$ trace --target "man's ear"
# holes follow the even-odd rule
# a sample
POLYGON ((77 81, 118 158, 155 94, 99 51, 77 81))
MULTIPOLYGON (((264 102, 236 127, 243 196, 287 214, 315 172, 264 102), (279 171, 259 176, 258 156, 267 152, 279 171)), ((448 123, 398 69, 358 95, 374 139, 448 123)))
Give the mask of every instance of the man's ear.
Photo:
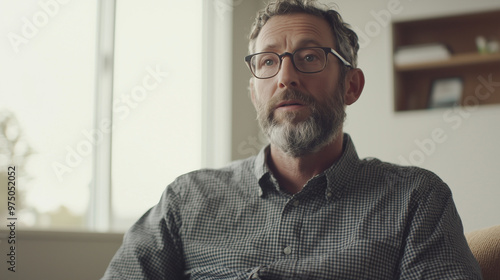
POLYGON ((357 101, 361 94, 364 87, 365 81, 364 75, 361 69, 355 68, 348 71, 345 78, 345 93, 344 102, 346 105, 350 105, 357 101))

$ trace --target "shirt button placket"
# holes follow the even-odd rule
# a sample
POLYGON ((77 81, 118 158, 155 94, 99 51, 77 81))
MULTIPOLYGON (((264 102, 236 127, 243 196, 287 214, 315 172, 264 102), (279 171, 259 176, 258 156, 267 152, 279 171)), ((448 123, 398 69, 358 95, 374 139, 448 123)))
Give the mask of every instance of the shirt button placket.
POLYGON ((293 252, 293 246, 296 242, 295 237, 295 233, 291 231, 293 227, 294 228, 292 224, 296 222, 298 213, 296 208, 301 204, 300 200, 296 199, 292 199, 292 201, 289 201, 288 206, 289 211, 288 209, 286 216, 283 221, 288 221, 286 222, 285 223, 285 228, 287 228, 286 232, 284 233, 285 235, 283 241, 284 241, 281 253, 282 252, 283 256, 290 256, 293 252), (290 238, 293 240, 288 240, 290 238))

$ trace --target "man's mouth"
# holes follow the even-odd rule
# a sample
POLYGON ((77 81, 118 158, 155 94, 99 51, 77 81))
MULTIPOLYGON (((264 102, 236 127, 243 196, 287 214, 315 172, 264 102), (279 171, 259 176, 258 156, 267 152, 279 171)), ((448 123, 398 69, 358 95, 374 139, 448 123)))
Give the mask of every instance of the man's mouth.
POLYGON ((287 100, 289 101, 284 101, 280 103, 276 106, 276 108, 280 108, 296 106, 302 106, 306 105, 302 102, 294 100, 287 100))

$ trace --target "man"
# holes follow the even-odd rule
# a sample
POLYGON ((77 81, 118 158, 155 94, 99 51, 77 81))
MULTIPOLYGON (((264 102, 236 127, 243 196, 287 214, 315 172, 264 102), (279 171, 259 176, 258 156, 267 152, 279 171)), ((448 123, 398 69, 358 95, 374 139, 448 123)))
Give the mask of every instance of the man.
POLYGON ((245 59, 254 77, 250 81, 251 97, 261 126, 271 143, 255 157, 236 162, 221 170, 200 170, 178 177, 166 190, 159 203, 145 214, 125 235, 124 242, 109 266, 103 279, 481 279, 479 268, 467 245, 460 220, 447 185, 431 172, 411 167, 401 167, 376 160, 359 160, 350 136, 342 133, 345 106, 353 104, 359 97, 364 85, 364 74, 356 66, 358 46, 357 37, 336 11, 322 9, 310 1, 281 0, 269 4, 258 16, 250 36, 250 54, 245 59))

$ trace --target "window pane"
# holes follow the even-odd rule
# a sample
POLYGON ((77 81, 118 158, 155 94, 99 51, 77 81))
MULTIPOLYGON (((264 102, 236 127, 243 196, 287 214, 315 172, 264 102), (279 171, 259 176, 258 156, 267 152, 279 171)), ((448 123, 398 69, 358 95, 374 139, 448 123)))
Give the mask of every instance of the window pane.
MULTIPOLYGON (((0 176, 4 176, 8 165, 17 165, 17 186, 16 212, 18 224, 25 228, 85 228, 89 199, 89 185, 91 181, 92 152, 93 148, 86 135, 93 128, 96 30, 96 1, 19 1, 9 0, 0 2, 0 17, 3 23, 0 27, 0 33, 7 35, 8 40, 0 40, 0 53, 0 124, 9 130, 0 133, 0 176)), ((4 204, 6 193, 1 191, 0 198, 4 204)), ((1 206, 1 216, 6 215, 5 211, 6 207, 1 206)))
POLYGON ((115 40, 115 60, 112 156, 112 194, 113 230, 125 230, 148 209, 157 203, 165 187, 179 175, 201 167, 201 143, 202 99, 201 92, 202 14, 202 1, 176 1, 155 0, 139 1, 126 0, 117 2, 115 40))

